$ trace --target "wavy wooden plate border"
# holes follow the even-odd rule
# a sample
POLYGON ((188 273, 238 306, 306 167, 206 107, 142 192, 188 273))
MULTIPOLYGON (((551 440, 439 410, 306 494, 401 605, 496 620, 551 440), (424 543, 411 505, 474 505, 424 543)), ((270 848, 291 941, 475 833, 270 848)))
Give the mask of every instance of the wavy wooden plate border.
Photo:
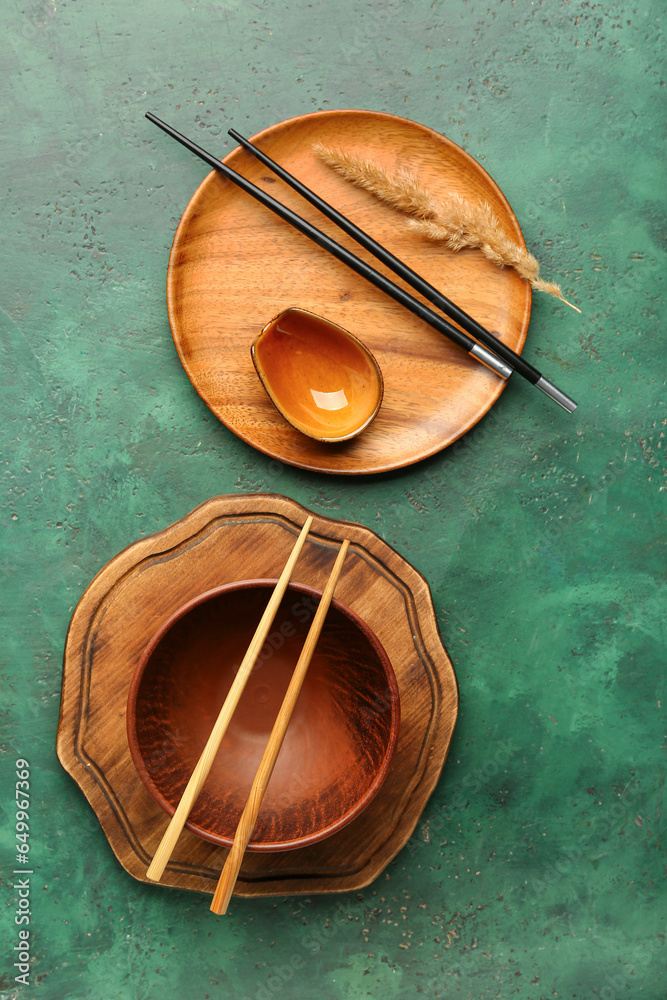
MULTIPOLYGON (((277 575, 308 512, 293 500, 272 494, 214 497, 171 526, 124 549, 101 570, 84 593, 72 616, 66 642, 57 750, 60 761, 86 795, 118 860, 132 876, 142 881, 167 820, 138 777, 131 761, 125 727, 125 709, 130 679, 142 647, 165 618, 194 595, 234 579, 277 575)), ((295 575, 297 581, 318 587, 332 548, 349 536, 351 545, 338 597, 369 623, 384 645, 395 668, 401 698, 402 723, 396 753, 387 780, 371 805, 351 824, 323 842, 297 851, 247 855, 235 892, 246 897, 349 891, 371 883, 407 842, 437 782, 447 754, 458 710, 458 691, 453 667, 440 638, 427 582, 409 563, 366 527, 317 515, 295 575)), ((212 893, 227 852, 185 830, 162 880, 168 886, 212 893)))

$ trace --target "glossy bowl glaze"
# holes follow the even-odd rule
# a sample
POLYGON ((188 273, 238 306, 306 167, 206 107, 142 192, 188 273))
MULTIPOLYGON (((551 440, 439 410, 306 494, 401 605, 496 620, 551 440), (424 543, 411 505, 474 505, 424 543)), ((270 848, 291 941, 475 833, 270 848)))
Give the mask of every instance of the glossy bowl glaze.
MULTIPOLYGON (((400 710, 395 674, 380 641, 356 614, 334 598, 265 796, 248 850, 273 851, 305 847, 334 833, 358 816, 379 790, 389 770, 398 737, 400 710)), ((197 761, 276 582, 257 580, 230 584, 202 595, 176 612, 154 636, 140 658, 128 696, 127 729, 132 759, 144 784, 166 812, 172 815, 197 761)), ((321 592, 292 583, 284 596, 268 638, 241 698, 210 773, 186 824, 191 831, 216 844, 230 846, 265 746, 318 603, 321 592)))
POLYGON ((303 434, 322 442, 341 442, 351 439, 363 431, 376 416, 383 398, 383 379, 375 358, 360 340, 340 326, 303 309, 289 308, 267 324, 251 346, 252 359, 260 379, 272 402, 285 419, 303 434))

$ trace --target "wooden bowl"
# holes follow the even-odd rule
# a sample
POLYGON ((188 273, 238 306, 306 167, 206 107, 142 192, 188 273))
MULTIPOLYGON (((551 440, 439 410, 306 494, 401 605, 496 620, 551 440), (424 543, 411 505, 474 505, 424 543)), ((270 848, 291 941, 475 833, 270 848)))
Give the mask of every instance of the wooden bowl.
MULTIPOLYGON (((397 682, 389 659, 377 637, 354 612, 334 598, 262 805, 248 851, 276 851, 304 847, 328 837, 359 815, 378 792, 389 770, 398 737, 400 712, 397 682)), ((253 580, 225 585, 195 598, 173 614, 152 638, 140 658, 128 693, 127 727, 130 750, 137 772, 154 798, 170 815, 174 812, 272 592, 275 581, 253 580)), ((188 820, 187 828, 212 843, 230 847, 258 765, 319 600, 320 591, 292 583, 284 596, 268 639, 253 670, 213 766, 188 820)))

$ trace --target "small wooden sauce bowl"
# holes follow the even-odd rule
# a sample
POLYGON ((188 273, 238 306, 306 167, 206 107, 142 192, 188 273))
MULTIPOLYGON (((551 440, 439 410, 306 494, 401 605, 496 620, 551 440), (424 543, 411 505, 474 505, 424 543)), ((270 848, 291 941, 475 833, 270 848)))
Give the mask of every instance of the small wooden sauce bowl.
POLYGON ((251 346, 252 359, 260 379, 272 402, 284 418, 301 433, 322 442, 343 442, 361 433, 376 416, 383 398, 383 380, 377 361, 361 341, 343 328, 306 310, 291 307, 267 324, 251 346))
MULTIPOLYGON (((248 850, 277 851, 304 847, 330 836, 358 816, 378 792, 389 770, 398 738, 400 711, 397 681, 387 654, 376 636, 355 613, 334 598, 322 631, 261 808, 248 850)), ((127 727, 130 750, 138 774, 155 800, 172 816, 194 768, 276 582, 255 580, 230 584, 201 595, 181 608, 161 627, 143 652, 133 677, 128 698, 127 727)), ((267 641, 252 672, 210 772, 186 824, 190 830, 211 843, 230 847, 260 760, 320 598, 319 590, 291 583, 280 606, 267 641)))

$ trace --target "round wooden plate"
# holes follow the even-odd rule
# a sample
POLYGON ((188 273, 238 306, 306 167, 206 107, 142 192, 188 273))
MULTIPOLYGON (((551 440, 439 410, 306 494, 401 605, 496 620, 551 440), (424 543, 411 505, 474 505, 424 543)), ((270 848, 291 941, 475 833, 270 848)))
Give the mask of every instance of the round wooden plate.
MULTIPOLYGON (((255 494, 212 498, 165 530, 136 542, 114 557, 96 576, 75 608, 67 636, 57 748, 60 761, 87 797, 120 863, 133 877, 146 882, 146 870, 168 823, 167 816, 146 788, 132 763, 126 727, 127 694, 139 657, 153 635, 175 611, 197 595, 238 579, 278 577, 309 511, 287 497, 255 494)), ((408 841, 441 773, 457 717, 458 693, 453 667, 440 638, 428 584, 421 575, 374 533, 361 525, 316 515, 293 576, 294 581, 321 590, 343 539, 350 538, 350 547, 336 591, 338 598, 365 621, 380 640, 392 664, 399 689, 401 720, 398 741, 389 773, 373 801, 345 827, 321 842, 295 850, 246 853, 235 894, 261 896, 357 890, 372 881, 408 841)), ((164 885, 212 893, 228 852, 185 829, 161 881, 164 885)))
MULTIPOLYGON (((199 395, 228 428, 253 447, 282 462, 321 473, 360 474, 387 471, 414 463, 448 446, 477 422, 500 395, 505 383, 436 331, 282 221, 214 170, 199 187, 184 213, 175 236, 168 268, 167 303, 172 334, 183 365, 199 395), (317 443, 294 430, 275 410, 256 375, 250 356, 250 344, 267 322, 289 306, 300 306, 350 330, 368 346, 379 362, 385 381, 384 401, 377 419, 359 438, 336 445, 317 443)), ((277 124, 253 137, 258 146, 441 290, 517 352, 523 348, 530 316, 531 287, 512 270, 499 268, 474 249, 454 253, 409 231, 404 217, 344 180, 317 158, 312 147, 317 141, 370 158, 391 172, 408 167, 425 187, 444 200, 452 192, 489 203, 509 236, 524 246, 520 227, 500 189, 482 167, 461 148, 428 127, 391 115, 368 111, 344 110, 312 113, 277 124)), ((223 161, 380 270, 382 266, 248 153, 237 147, 223 161)))

